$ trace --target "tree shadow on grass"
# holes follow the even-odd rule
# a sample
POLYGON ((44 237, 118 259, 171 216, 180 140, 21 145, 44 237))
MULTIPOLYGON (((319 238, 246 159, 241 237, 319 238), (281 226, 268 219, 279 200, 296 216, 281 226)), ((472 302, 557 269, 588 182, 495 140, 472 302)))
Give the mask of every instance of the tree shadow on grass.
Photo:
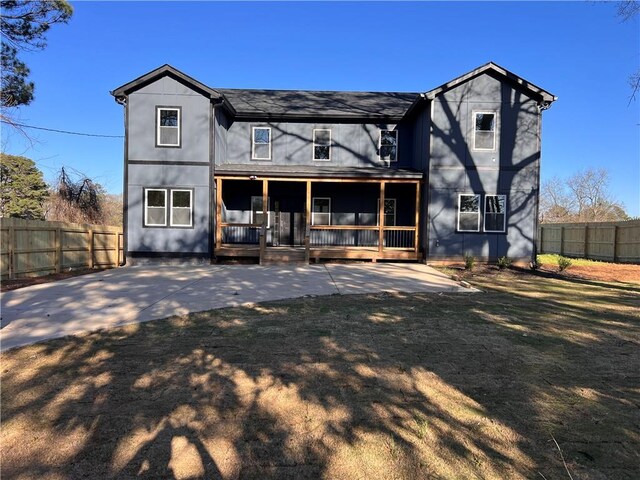
POLYGON ((541 473, 550 479, 567 474, 550 435, 559 441, 572 471, 586 478, 632 475, 637 441, 630 428, 637 421, 633 363, 638 354, 637 296, 593 286, 582 292, 582 305, 551 281, 534 277, 497 276, 491 283, 498 289, 475 295, 435 294, 342 296, 296 300, 195 314, 32 345, 3 354, 3 477, 170 478, 530 478, 541 473), (618 306, 606 307, 611 298, 618 298, 618 306))

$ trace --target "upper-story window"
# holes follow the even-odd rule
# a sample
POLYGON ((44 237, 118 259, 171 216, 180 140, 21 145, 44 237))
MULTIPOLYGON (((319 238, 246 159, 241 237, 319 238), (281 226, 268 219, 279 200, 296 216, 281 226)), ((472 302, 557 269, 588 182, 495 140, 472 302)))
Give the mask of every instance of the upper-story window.
POLYGON ((181 109, 178 107, 157 107, 157 113, 156 122, 157 126, 156 137, 156 146, 161 147, 181 147, 181 109))
POLYGON ((397 151, 398 135, 396 130, 380 130, 379 147, 379 157, 381 161, 392 162, 397 162, 397 151))
POLYGON ((331 161, 331 129, 313 129, 313 159, 317 161, 331 161))
POLYGON ((252 127, 252 159, 259 160, 271 160, 271 127, 252 127))
POLYGON ((497 119, 497 115, 496 112, 474 112, 475 122, 473 145, 474 150, 495 150, 495 135, 497 119))

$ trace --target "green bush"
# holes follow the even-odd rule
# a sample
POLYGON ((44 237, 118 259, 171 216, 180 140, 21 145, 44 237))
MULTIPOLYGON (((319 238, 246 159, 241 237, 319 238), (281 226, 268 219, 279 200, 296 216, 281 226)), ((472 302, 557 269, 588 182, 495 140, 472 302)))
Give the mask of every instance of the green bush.
POLYGON ((473 270, 475 263, 475 257, 469 253, 466 253, 464 256, 465 269, 470 271, 473 270))
POLYGON ((572 265, 572 261, 569 259, 565 257, 561 256, 559 256, 557 260, 559 271, 563 271, 572 265))
POLYGON ((503 256, 499 258, 497 262, 497 266, 502 270, 503 269, 509 268, 511 266, 512 260, 505 256, 503 256))

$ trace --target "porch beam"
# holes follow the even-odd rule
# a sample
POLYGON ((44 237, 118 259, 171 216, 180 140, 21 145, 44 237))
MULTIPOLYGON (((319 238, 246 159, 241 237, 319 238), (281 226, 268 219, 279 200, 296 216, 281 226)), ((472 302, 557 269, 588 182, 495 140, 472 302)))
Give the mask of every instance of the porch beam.
POLYGON ((304 235, 305 249, 305 262, 308 264, 310 260, 310 238, 311 216, 311 181, 306 179, 306 191, 305 214, 305 231, 304 235))
MULTIPOLYGON (((263 180, 267 179, 271 181, 294 182, 308 182, 345 183, 378 183, 381 181, 388 183, 417 183, 422 180, 415 178, 386 178, 382 180, 379 178, 363 178, 359 177, 349 178, 313 177, 284 177, 270 176, 266 177, 258 176, 257 180, 263 180)), ((246 181, 253 180, 248 176, 228 176, 221 174, 222 177, 226 180, 242 180, 246 181)))
POLYGON ((222 178, 218 177, 216 179, 216 213, 215 236, 215 249, 218 250, 221 248, 222 240, 221 236, 222 230, 222 178))
POLYGON ((415 210, 415 228, 414 247, 416 254, 419 250, 419 247, 418 243, 419 239, 419 233, 420 203, 421 187, 420 183, 416 183, 416 187, 415 210))
POLYGON ((383 253, 384 233, 384 214, 385 192, 385 188, 386 182, 381 180, 380 184, 379 205, 379 238, 378 253, 381 258, 383 253))

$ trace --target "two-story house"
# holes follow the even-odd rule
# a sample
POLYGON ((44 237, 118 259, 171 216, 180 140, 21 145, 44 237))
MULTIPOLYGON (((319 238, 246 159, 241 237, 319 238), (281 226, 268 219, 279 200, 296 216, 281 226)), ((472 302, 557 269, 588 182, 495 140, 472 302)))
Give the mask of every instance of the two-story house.
POLYGON ((529 262, 535 254, 541 142, 541 114, 557 97, 491 62, 426 93, 213 89, 166 64, 112 91, 113 96, 125 109, 124 200, 125 258, 186 257, 215 260, 224 257, 253 257, 263 261, 344 258, 379 260, 426 260, 432 262, 459 261, 466 253, 483 262, 506 256, 516 261, 529 262))

